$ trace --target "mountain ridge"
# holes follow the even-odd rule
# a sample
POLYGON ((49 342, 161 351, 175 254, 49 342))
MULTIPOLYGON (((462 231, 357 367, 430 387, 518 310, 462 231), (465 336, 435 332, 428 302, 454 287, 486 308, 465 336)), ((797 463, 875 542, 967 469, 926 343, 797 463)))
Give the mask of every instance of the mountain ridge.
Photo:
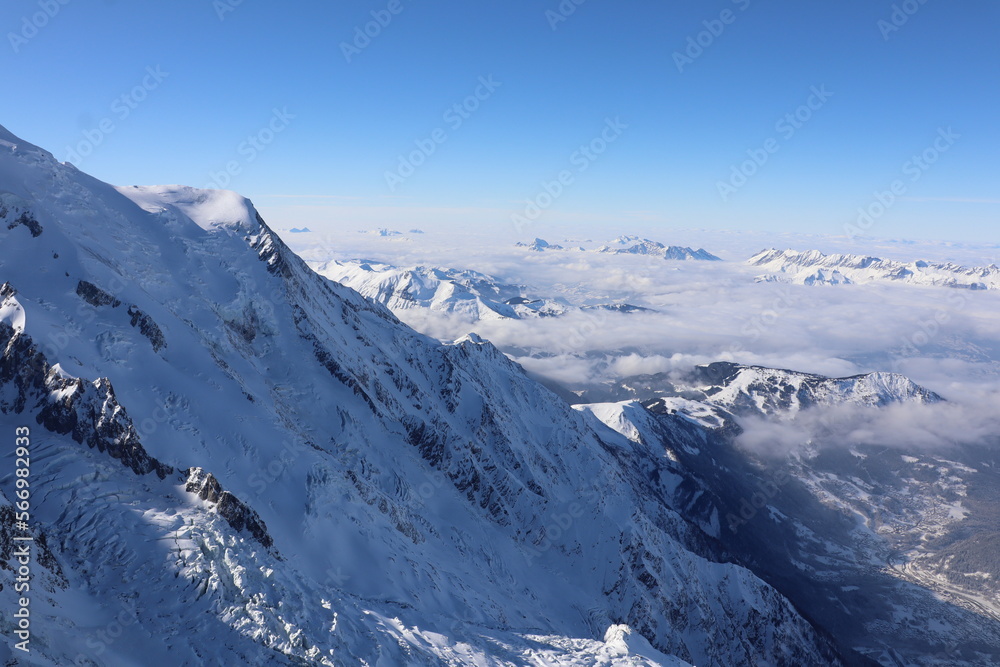
MULTIPOLYGON (((837 648, 774 589, 737 563, 675 504, 672 487, 678 477, 655 454, 564 405, 485 340, 470 337, 445 346, 409 329, 382 305, 315 273, 272 232, 249 201, 232 193, 167 186, 114 188, 20 144, 0 143, 0 181, 25 202, 42 230, 0 226, 5 251, 0 279, 13 285, 3 307, 3 364, 28 373, 0 384, 0 396, 17 395, 18 386, 39 386, 46 397, 83 378, 108 378, 117 399, 93 405, 93 423, 78 421, 84 442, 109 423, 129 453, 128 418, 146 455, 164 466, 165 478, 137 474, 107 454, 45 425, 38 402, 3 403, 3 423, 37 423, 35 474, 40 484, 33 517, 40 530, 60 536, 51 551, 69 586, 36 594, 36 659, 48 665, 166 653, 178 664, 228 663, 304 664, 484 662, 502 649, 503 660, 590 664, 602 654, 614 664, 652 664, 641 641, 629 642, 623 624, 649 641, 668 664, 837 663, 837 648), (87 643, 123 599, 136 623, 95 649, 87 643), (44 353, 49 369, 24 364, 18 341, 44 353), (228 492, 248 509, 226 517, 228 492), (271 543, 255 537, 251 517, 258 516, 271 543)), ((4 570, 0 599, 11 604, 10 570, 4 570)))
POLYGON ((804 285, 827 284, 849 284, 882 281, 899 282, 909 284, 947 287, 976 290, 1000 289, 1000 267, 994 265, 970 268, 947 262, 928 262, 920 260, 909 262, 882 259, 877 257, 845 254, 827 255, 815 250, 802 252, 791 250, 770 249, 761 251, 746 261, 748 265, 765 269, 768 273, 758 277, 758 281, 785 281, 804 285))
POLYGON ((617 302, 577 306, 562 298, 547 298, 531 294, 529 286, 506 283, 492 276, 471 270, 429 266, 401 267, 369 260, 332 261, 310 263, 319 274, 353 289, 364 296, 384 305, 398 316, 404 316, 410 309, 426 309, 432 312, 459 315, 472 321, 489 320, 513 320, 563 316, 571 313, 596 309, 630 313, 651 310, 632 304, 617 302))

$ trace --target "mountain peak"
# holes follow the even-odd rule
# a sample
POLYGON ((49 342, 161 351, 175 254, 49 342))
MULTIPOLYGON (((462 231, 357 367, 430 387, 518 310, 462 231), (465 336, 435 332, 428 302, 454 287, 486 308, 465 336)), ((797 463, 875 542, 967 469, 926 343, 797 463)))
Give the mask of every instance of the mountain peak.
POLYGON ((918 385, 904 375, 880 371, 854 376, 835 378, 787 370, 737 364, 732 362, 716 362, 696 367, 693 378, 699 389, 706 394, 710 403, 723 407, 738 414, 785 415, 813 406, 850 404, 875 407, 901 403, 935 403, 943 401, 940 396, 918 385))
POLYGON ((257 213, 248 199, 231 190, 203 189, 180 185, 146 186, 133 185, 115 188, 122 194, 149 213, 160 214, 170 211, 178 212, 207 231, 219 228, 248 228, 256 221, 257 213))
POLYGON ((913 284, 976 290, 989 289, 1000 289, 1000 269, 994 266, 968 268, 949 262, 932 262, 921 260, 903 262, 865 255, 843 254, 825 254, 817 250, 802 251, 788 250, 778 250, 772 248, 758 253, 746 261, 751 266, 762 268, 768 272, 757 278, 758 282, 788 282, 805 285, 836 284, 851 284, 878 281, 892 281, 913 284))
POLYGON ((0 141, 4 141, 10 143, 18 144, 19 143, 23 143, 21 139, 20 139, 12 133, 4 126, 0 124, 0 141))
POLYGON ((518 242, 514 245, 517 247, 522 247, 535 252, 543 252, 547 250, 564 250, 564 246, 551 244, 545 240, 537 237, 529 244, 518 242))
POLYGON ((456 340, 455 344, 459 345, 465 343, 469 343, 478 345, 482 345, 488 342, 475 332, 471 332, 456 340))
POLYGON ((617 238, 608 245, 598 248, 596 252, 615 254, 632 254, 637 255, 660 256, 667 260, 684 260, 721 261, 720 258, 702 249, 695 250, 689 247, 679 246, 667 246, 662 243, 648 239, 641 238, 637 236, 624 235, 617 238))
MULTIPOLYGON (((47 163, 51 166, 59 164, 53 155, 48 151, 17 136, 8 130, 4 126, 0 126, 0 150, 6 149, 16 159, 24 162, 47 163)), ((3 164, 0 164, 0 179, 7 182, 3 188, 9 188, 8 183, 15 177, 14 173, 5 169, 3 164)))

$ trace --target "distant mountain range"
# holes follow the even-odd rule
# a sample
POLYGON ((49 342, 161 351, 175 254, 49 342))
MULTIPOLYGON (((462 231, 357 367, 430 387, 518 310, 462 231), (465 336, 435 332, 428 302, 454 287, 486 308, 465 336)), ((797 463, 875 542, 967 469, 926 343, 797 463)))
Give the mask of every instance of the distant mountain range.
POLYGON ((693 408, 701 415, 714 408, 742 416, 775 417, 783 418, 811 408, 838 405, 853 405, 861 407, 880 407, 903 402, 936 403, 943 399, 897 373, 877 372, 841 378, 832 378, 806 373, 726 362, 716 362, 711 364, 696 366, 690 373, 681 375, 663 373, 632 376, 579 392, 579 402, 602 402, 627 400, 682 399, 680 412, 693 408))
MULTIPOLYGON (((689 247, 675 246, 668 246, 662 243, 631 235, 624 235, 615 239, 608 244, 597 248, 595 252, 611 254, 623 254, 657 256, 667 260, 686 260, 721 261, 721 259, 703 249, 695 250, 689 247)), ((514 245, 536 252, 540 252, 556 250, 567 250, 564 246, 551 244, 539 237, 530 243, 519 242, 514 245)), ((576 247, 571 250, 587 252, 584 247, 576 247)))
POLYGON ((815 250, 804 252, 770 249, 759 252, 748 260, 748 265, 762 269, 766 272, 757 278, 761 282, 787 282, 806 285, 833 284, 852 284, 879 281, 900 282, 910 284, 980 290, 1000 288, 1000 267, 993 265, 977 268, 970 268, 951 263, 938 263, 922 261, 904 262, 883 259, 876 257, 845 254, 835 254, 827 255, 815 250))
POLYGON ((630 254, 656 256, 660 256, 668 260, 684 260, 721 261, 721 259, 703 249, 694 250, 690 247, 674 246, 668 246, 662 243, 634 236, 619 236, 609 244, 598 248, 596 252, 616 254, 630 254))
POLYGON ((576 306, 561 298, 545 298, 531 295, 528 286, 505 283, 494 277, 471 270, 423 266, 403 268, 373 261, 356 260, 314 263, 313 268, 322 275, 343 284, 380 303, 397 313, 416 308, 425 308, 436 312, 460 315, 473 321, 486 320, 519 319, 562 316, 574 312, 598 309, 627 313, 646 311, 650 309, 626 303, 606 303, 576 306))

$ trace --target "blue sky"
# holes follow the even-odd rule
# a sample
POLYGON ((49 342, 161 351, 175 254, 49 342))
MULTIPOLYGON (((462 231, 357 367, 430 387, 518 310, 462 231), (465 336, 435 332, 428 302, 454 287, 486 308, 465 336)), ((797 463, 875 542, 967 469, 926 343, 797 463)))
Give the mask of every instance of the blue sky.
POLYGON ((413 0, 279 3, 260 0, 137 1, 8 0, 0 11, 4 90, 0 125, 111 183, 225 185, 251 197, 275 226, 342 224, 428 225, 434 222, 508 226, 518 214, 532 224, 516 230, 528 237, 549 222, 595 228, 641 222, 648 226, 842 234, 859 220, 859 208, 873 214, 858 231, 871 235, 994 242, 1000 210, 997 158, 1000 153, 1000 43, 995 36, 1000 6, 988 0, 883 2, 879 0, 658 2, 476 0, 423 2, 413 0), (386 26, 368 25, 372 38, 355 40, 376 14, 386 26), (399 159, 420 163, 411 173, 399 159))

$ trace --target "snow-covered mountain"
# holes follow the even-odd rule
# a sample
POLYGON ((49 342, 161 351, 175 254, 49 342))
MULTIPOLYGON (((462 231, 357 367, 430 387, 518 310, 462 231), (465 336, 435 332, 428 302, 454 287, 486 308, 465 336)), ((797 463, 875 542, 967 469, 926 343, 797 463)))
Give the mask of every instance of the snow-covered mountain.
POLYGON ((739 415, 748 415, 787 417, 816 406, 848 405, 878 407, 906 402, 925 404, 942 401, 939 396, 919 386, 904 376, 895 373, 877 372, 843 378, 832 378, 786 370, 742 365, 729 362, 717 362, 697 367, 689 380, 704 394, 706 402, 729 410, 739 415))
POLYGON ((523 285, 507 284, 493 277, 474 271, 449 268, 420 266, 404 268, 372 261, 333 261, 313 264, 313 268, 321 275, 347 286, 397 312, 415 308, 425 308, 440 312, 460 314, 473 320, 520 319, 526 317, 556 316, 564 313, 573 306, 566 302, 532 297, 523 285))
POLYGON ((417 308, 464 316, 471 321, 555 317, 582 310, 602 309, 625 313, 642 311, 647 309, 627 303, 598 304, 578 307, 561 298, 550 299, 531 295, 528 286, 505 283, 494 277, 471 270, 423 266, 403 268, 372 261, 333 261, 312 263, 313 268, 321 275, 347 286, 384 305, 399 316, 405 317, 406 311, 417 308))
POLYGON ((929 405, 942 399, 900 377, 882 373, 836 380, 772 369, 716 364, 699 368, 690 379, 702 389, 692 391, 687 381, 670 383, 664 375, 628 379, 622 387, 645 399, 575 406, 636 443, 658 448, 685 473, 676 498, 690 518, 720 516, 720 540, 733 551, 745 555, 760 574, 841 641, 882 665, 994 665, 1000 663, 1000 558, 988 546, 1000 537, 995 522, 1000 506, 995 490, 1000 487, 1000 437, 991 444, 949 447, 945 453, 892 446, 855 433, 850 442, 834 441, 818 447, 805 442, 785 455, 758 455, 740 445, 740 420, 766 414, 784 421, 805 410, 848 406, 876 412, 890 405, 929 405))
MULTIPOLYGON (((677 246, 668 246, 662 243, 632 235, 622 235, 607 244, 594 249, 595 252, 610 254, 621 254, 642 255, 658 257, 668 260, 686 260, 721 261, 720 258, 702 249, 695 250, 689 247, 677 246)), ((535 252, 542 252, 556 250, 566 250, 564 246, 552 244, 540 238, 536 238, 530 243, 517 242, 515 246, 535 252)), ((577 250, 586 251, 585 247, 578 247, 577 250)))
POLYGON ((402 237, 403 233, 399 231, 386 228, 379 228, 374 230, 360 231, 363 233, 387 238, 394 237, 402 237))
POLYGON ((580 402, 597 402, 635 400, 646 402, 655 399, 682 399, 692 404, 718 408, 734 415, 785 418, 810 408, 843 405, 878 407, 906 402, 925 404, 940 402, 941 397, 916 384, 910 379, 896 373, 876 372, 841 378, 830 378, 819 375, 726 362, 697 366, 686 375, 658 374, 632 376, 579 392, 580 402))
POLYGON ((667 246, 662 243, 634 236, 628 235, 618 237, 609 244, 599 247, 596 252, 616 254, 631 254, 657 256, 667 260, 686 260, 721 261, 720 258, 702 249, 694 250, 690 247, 672 246, 667 246))
POLYGON ((549 243, 543 239, 539 238, 536 238, 530 243, 517 242, 514 247, 522 247, 534 252, 540 252, 556 250, 564 250, 564 246, 549 243))
MULTIPOLYGON (((691 511, 684 471, 656 447, 622 436, 589 413, 575 411, 530 379, 491 344, 473 335, 445 346, 404 326, 385 307, 315 273, 271 231, 249 201, 233 193, 174 186, 116 188, 95 180, 0 128, 0 350, 0 426, 12 440, 16 428, 30 428, 32 568, 30 664, 148 664, 151 655, 164 664, 385 665, 493 664, 596 665, 835 665, 852 651, 805 618, 787 598, 742 565, 742 557, 719 541, 719 515, 691 511)), ((15 610, 15 546, 13 457, 7 456, 8 470, 0 475, 0 606, 15 610)), ((12 615, 3 614, 4 637, 13 645, 12 615)), ((684 438, 707 438, 704 428, 684 438)))
POLYGON ((877 281, 894 281, 912 284, 970 289, 1000 289, 1000 267, 993 265, 971 269, 951 263, 937 263, 917 261, 907 263, 867 256, 840 254, 826 255, 816 250, 804 252, 770 249, 762 251, 748 260, 749 265, 762 269, 767 272, 758 277, 759 282, 782 281, 808 285, 817 284, 850 284, 877 281))

